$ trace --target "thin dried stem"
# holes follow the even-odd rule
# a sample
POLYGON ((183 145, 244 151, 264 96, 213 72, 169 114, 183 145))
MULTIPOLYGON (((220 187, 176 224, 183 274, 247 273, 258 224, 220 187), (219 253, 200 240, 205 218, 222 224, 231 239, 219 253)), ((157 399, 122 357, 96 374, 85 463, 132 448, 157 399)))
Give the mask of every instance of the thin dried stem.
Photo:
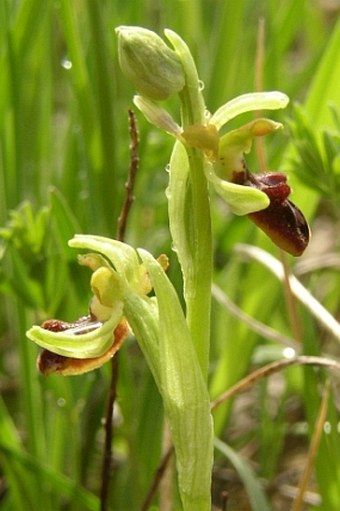
POLYGON ((228 310, 233 316, 237 318, 245 324, 250 327, 251 330, 261 335, 263 338, 271 340, 292 348, 297 351, 300 346, 295 342, 293 338, 284 335, 272 328, 249 315, 241 309, 214 283, 212 286, 212 294, 216 301, 228 310))
MULTIPOLYGON (((112 445, 114 433, 112 421, 114 406, 117 394, 118 369, 119 365, 119 352, 112 358, 111 367, 111 378, 109 392, 107 400, 105 419, 105 433, 104 448, 102 466, 102 476, 101 481, 102 483, 100 497, 100 511, 107 511, 110 479, 112 452, 112 445)), ((129 115, 130 151, 130 164, 128 178, 126 185, 126 194, 119 218, 118 218, 116 238, 120 241, 124 241, 128 217, 134 199, 133 192, 137 170, 139 165, 138 150, 139 138, 135 115, 133 111, 129 110, 129 115)))
POLYGON ((221 494, 221 511, 227 511, 227 507, 229 498, 229 496, 228 492, 224 490, 221 494))
MULTIPOLYGON (((264 18, 260 18, 258 22, 257 41, 256 55, 255 78, 255 88, 257 92, 263 92, 263 74, 264 62, 265 40, 265 22, 264 18)), ((261 172, 265 172, 268 168, 264 142, 263 137, 257 137, 255 140, 255 149, 261 172)), ((255 112, 255 117, 261 117, 262 112, 260 111, 255 112)))
MULTIPOLYGON (((173 460, 174 459, 170 458, 172 461, 169 460, 160 480, 159 491, 159 506, 162 511, 171 511, 173 505, 172 501, 173 489, 173 460)), ((168 449, 172 447, 172 443, 171 432, 168 424, 165 420, 163 431, 163 439, 162 452, 167 453, 168 449)))
POLYGON ((142 505, 139 511, 148 511, 150 505, 162 479, 165 471, 171 458, 174 451, 174 447, 170 446, 164 455, 159 466, 156 471, 148 492, 142 505))
MULTIPOLYGON (((301 343, 301 323, 300 323, 297 311, 297 303, 290 287, 290 271, 285 253, 280 249, 280 257, 284 270, 284 277, 283 282, 287 309, 292 331, 297 342, 301 343)), ((256 57, 255 76, 255 87, 257 92, 261 92, 263 89, 263 74, 264 64, 265 42, 265 18, 260 18, 258 22, 257 41, 256 57)), ((263 137, 257 137, 255 143, 257 157, 261 171, 264 172, 268 170, 268 166, 263 137)), ((261 112, 259 111, 254 113, 256 117, 261 117, 261 112)))
POLYGON ((295 365, 307 365, 322 366, 331 369, 340 370, 340 363, 335 361, 336 360, 321 357, 309 356, 300 356, 290 359, 283 359, 266 365, 254 371, 241 380, 230 388, 211 403, 212 410, 216 409, 217 407, 228 399, 246 390, 260 380, 289 367, 295 365))
MULTIPOLYGON (((322 305, 301 283, 297 278, 292 275, 289 275, 290 288, 295 297, 306 307, 317 321, 322 325, 325 330, 333 336, 336 340, 340 342, 340 324, 332 314, 327 311, 322 305)), ((284 279, 284 271, 281 262, 279 261, 267 252, 257 247, 245 244, 237 244, 235 248, 236 252, 259 262, 267 268, 281 281, 284 279)))
POLYGON ((112 447, 113 435, 113 427, 112 420, 114 405, 116 399, 117 393, 118 369, 119 366, 118 361, 118 352, 111 360, 111 378, 109 392, 107 400, 105 420, 105 433, 104 448, 102 466, 102 471, 100 501, 101 511, 106 511, 108 508, 108 499, 111 470, 112 447))
POLYGON ((284 272, 283 284, 284 286, 285 298, 290 324, 295 339, 300 345, 302 338, 302 331, 301 322, 298 314, 297 305, 297 301, 292 291, 290 283, 292 281, 290 280, 291 272, 289 266, 288 267, 287 257, 284 251, 280 250, 280 257, 282 264, 284 272))
POLYGON ((304 496, 307 490, 309 482, 314 465, 315 458, 318 450, 327 414, 330 386, 329 379, 324 386, 321 404, 320 406, 319 415, 316 422, 315 429, 311 442, 308 454, 307 463, 299 484, 297 496, 293 504, 292 511, 302 511, 304 504, 304 496))
POLYGON ((125 185, 126 191, 125 200, 122 207, 121 213, 118 219, 117 239, 121 241, 125 240, 125 235, 128 217, 134 198, 133 192, 137 170, 138 170, 139 162, 138 152, 139 138, 135 115, 133 111, 129 109, 129 124, 130 126, 129 131, 131 140, 130 145, 130 165, 128 179, 125 185))
POLYGON ((256 58, 255 77, 255 88, 257 92, 261 92, 263 89, 263 77, 264 61, 265 39, 265 19, 261 16, 258 21, 257 36, 256 58))

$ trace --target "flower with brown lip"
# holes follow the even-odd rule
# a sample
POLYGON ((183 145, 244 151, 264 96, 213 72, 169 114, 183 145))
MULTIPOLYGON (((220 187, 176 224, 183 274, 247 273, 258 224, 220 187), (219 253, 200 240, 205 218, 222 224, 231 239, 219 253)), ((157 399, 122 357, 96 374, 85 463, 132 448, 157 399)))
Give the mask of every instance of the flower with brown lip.
POLYGON ((291 188, 287 183, 287 179, 286 175, 280 172, 269 172, 253 175, 245 168, 243 172, 234 173, 233 182, 259 189, 269 197, 270 203, 268 207, 262 210, 248 214, 248 217, 260 228, 267 234, 278 247, 294 256, 300 256, 306 248, 309 242, 310 236, 310 232, 308 224, 302 212, 288 198, 291 192, 291 188))
MULTIPOLYGON (((84 359, 79 359, 65 356, 54 353, 44 348, 40 353, 37 360, 37 368, 45 377, 51 374, 74 375, 79 375, 96 369, 100 367, 114 356, 119 349, 129 332, 128 324, 125 319, 122 319, 113 332, 112 342, 112 346, 101 356, 84 359)), ((74 328, 84 333, 93 328, 98 327, 98 323, 90 315, 82 318, 73 323, 69 323, 55 319, 47 320, 42 324, 42 328, 55 332, 59 332, 74 328)))

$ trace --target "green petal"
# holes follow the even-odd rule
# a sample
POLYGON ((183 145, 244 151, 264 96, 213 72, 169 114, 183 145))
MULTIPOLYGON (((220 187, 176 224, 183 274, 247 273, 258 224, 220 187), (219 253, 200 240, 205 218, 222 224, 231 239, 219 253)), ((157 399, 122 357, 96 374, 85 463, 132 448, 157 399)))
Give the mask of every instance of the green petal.
POLYGON ((234 214, 239 215, 244 215, 267 208, 270 203, 269 197, 263 192, 255 188, 248 186, 235 184, 219 178, 214 172, 212 166, 206 174, 207 179, 212 183, 216 191, 227 203, 234 214))
POLYGON ((109 320, 101 326, 90 332, 82 334, 76 335, 73 329, 66 330, 61 332, 53 332, 45 329, 39 326, 33 326, 26 334, 28 338, 43 348, 63 356, 81 359, 96 357, 101 356, 109 349, 113 342, 113 332, 121 319, 123 314, 123 303, 118 303, 112 310, 112 314, 109 320))
POLYGON ((255 137, 271 134, 282 128, 282 124, 265 118, 258 118, 244 125, 237 129, 228 132, 220 138, 218 150, 218 158, 215 163, 215 170, 218 176, 228 180, 232 180, 232 176, 234 172, 241 172, 243 168, 244 153, 249 153, 251 149, 252 143, 255 137))
POLYGON ((136 252, 133 248, 124 243, 115 240, 100 236, 84 235, 77 235, 69 241, 69 246, 73 248, 78 248, 88 250, 94 250, 107 258, 120 276, 122 280, 122 287, 124 284, 128 287, 138 290, 140 283, 140 261, 136 252))
POLYGON ((270 110, 281 109, 286 107, 290 99, 284 93, 277 91, 272 91, 270 92, 258 92, 245 94, 237 97, 226 103, 215 112, 209 122, 215 125, 219 129, 230 120, 243 113, 252 111, 269 109, 270 110))
POLYGON ((97 297, 101 304, 106 307, 112 307, 116 302, 121 301, 124 295, 124 286, 120 277, 117 272, 105 267, 100 267, 92 274, 91 281, 91 286, 92 290, 97 297))

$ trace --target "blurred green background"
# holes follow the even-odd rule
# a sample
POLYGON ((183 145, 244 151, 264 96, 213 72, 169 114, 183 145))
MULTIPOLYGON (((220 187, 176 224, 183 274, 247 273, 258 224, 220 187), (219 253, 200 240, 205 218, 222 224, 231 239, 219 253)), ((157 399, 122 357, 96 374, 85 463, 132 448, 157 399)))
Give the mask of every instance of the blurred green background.
MULTIPOLYGON (((339 1, 305 0, 130 0, 2 0, 0 4, 0 357, 0 510, 98 510, 103 433, 102 421, 110 374, 110 367, 76 378, 52 376, 45 379, 35 370, 37 348, 24 337, 28 326, 54 316, 70 321, 86 313, 90 293, 87 271, 77 265, 75 252, 67 247, 67 242, 77 231, 114 237, 129 166, 129 137, 127 112, 135 92, 119 71, 114 28, 120 25, 141 25, 162 34, 164 27, 177 31, 190 47, 203 82, 207 108, 212 112, 232 97, 255 90, 255 59, 259 18, 265 20, 264 90, 282 90, 292 99, 288 110, 271 115, 291 128, 266 139, 266 152, 270 170, 286 170, 294 189, 293 200, 304 211, 314 233, 311 246, 300 260, 288 259, 292 269, 334 316, 339 315, 339 164, 340 46, 339 1), (303 105, 303 114, 292 107, 297 101, 303 105)), ((242 454, 264 484, 271 510, 289 510, 320 404, 320 389, 326 374, 312 369, 294 368, 255 387, 252 391, 220 408, 215 415, 216 433, 242 454)), ((135 342, 130 338, 121 351, 115 431, 115 446, 110 501, 112 510, 139 510, 161 456, 163 420, 161 400, 135 342)), ((238 242, 258 245, 278 257, 275 247, 244 218, 235 218, 216 197, 212 197, 215 256, 215 281, 237 305, 257 319, 288 336, 293 336, 282 286, 261 264, 243 258, 233 250, 238 242)), ((174 141, 137 115, 140 134, 140 166, 135 189, 136 200, 129 219, 126 241, 151 251, 155 256, 164 252, 171 257, 170 277, 181 293, 181 279, 169 236, 165 193, 168 177, 166 168, 174 141)), ((252 367, 281 357, 285 346, 265 339, 214 301, 210 385, 213 398, 245 375, 252 367)), ((316 462, 308 509, 332 511, 340 508, 340 443, 335 389, 329 404, 328 432, 322 439, 316 462)), ((340 356, 337 342, 303 306, 297 306, 303 342, 296 350, 304 354, 340 356)), ((231 493, 227 510, 256 509, 225 457, 218 457, 214 478, 214 500, 217 505, 224 487, 231 493)), ((171 100, 165 105, 179 121, 178 102, 171 100)), ((253 172, 259 169, 254 150, 246 161, 253 172)), ((175 495, 173 509, 180 509, 175 495)), ((245 121, 236 119, 232 127, 245 121)))

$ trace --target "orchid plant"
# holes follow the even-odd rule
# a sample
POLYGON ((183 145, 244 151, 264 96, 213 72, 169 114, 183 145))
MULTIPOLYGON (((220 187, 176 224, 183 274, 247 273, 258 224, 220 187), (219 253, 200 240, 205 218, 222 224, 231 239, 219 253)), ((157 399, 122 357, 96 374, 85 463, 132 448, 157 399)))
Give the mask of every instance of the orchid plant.
POLYGON ((212 115, 207 110, 194 61, 186 44, 175 32, 166 29, 165 34, 173 50, 155 33, 142 27, 117 27, 119 58, 122 71, 132 81, 138 93, 133 102, 149 121, 175 138, 169 169, 169 183, 166 193, 172 242, 183 273, 185 309, 184 313, 175 289, 166 274, 167 258, 163 255, 156 259, 144 249, 136 249, 122 242, 92 235, 76 235, 69 243, 71 247, 89 252, 79 257, 79 263, 92 269, 91 286, 93 294, 88 315, 72 323, 49 319, 41 326, 33 326, 27 333, 28 338, 43 348, 37 361, 41 373, 79 374, 99 367, 117 352, 129 332, 133 333, 143 352, 161 394, 175 449, 180 494, 184 510, 206 511, 211 508, 211 475, 213 459, 213 429, 207 385, 210 335, 210 310, 212 275, 212 241, 209 188, 213 188, 226 202, 236 215, 247 215, 265 231, 280 247, 294 255, 301 255, 308 242, 309 230, 302 213, 288 199, 290 189, 283 173, 275 172, 253 175, 246 167, 244 155, 249 152, 254 138, 277 132, 283 125, 266 118, 257 119, 237 129, 221 135, 221 129, 232 119, 247 111, 284 109, 289 100, 281 91, 245 94, 226 103, 212 115), (158 102, 178 94, 181 110, 180 126, 158 102))

